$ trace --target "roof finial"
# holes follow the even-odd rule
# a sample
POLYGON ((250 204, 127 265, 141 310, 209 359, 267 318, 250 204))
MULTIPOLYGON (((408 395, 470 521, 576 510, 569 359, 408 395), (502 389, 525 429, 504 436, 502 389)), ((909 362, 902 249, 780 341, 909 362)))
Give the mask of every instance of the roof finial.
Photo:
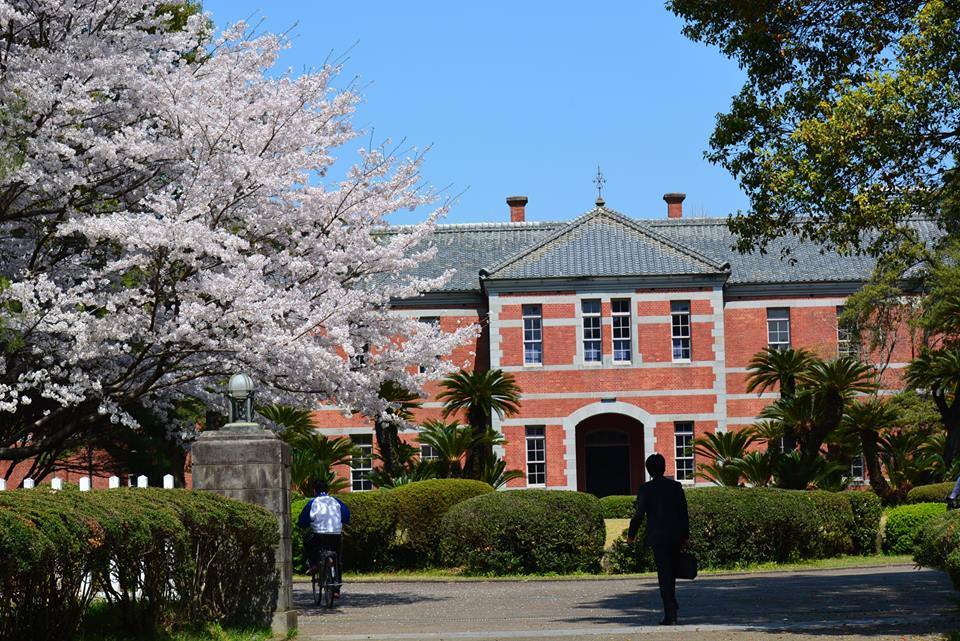
POLYGON ((606 204, 602 196, 602 192, 603 186, 606 181, 602 173, 599 165, 598 164, 597 173, 594 179, 594 182, 597 186, 598 192, 598 196, 595 203, 598 207, 602 207, 606 204))

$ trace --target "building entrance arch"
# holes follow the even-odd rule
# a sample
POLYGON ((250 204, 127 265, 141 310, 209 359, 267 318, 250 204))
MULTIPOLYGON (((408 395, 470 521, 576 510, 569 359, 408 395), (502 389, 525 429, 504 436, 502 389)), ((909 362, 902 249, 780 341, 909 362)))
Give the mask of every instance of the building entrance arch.
POLYGON ((654 447, 653 430, 654 422, 649 414, 636 406, 620 402, 601 402, 584 407, 570 415, 564 422, 570 448, 575 454, 574 461, 568 461, 568 479, 574 477, 577 490, 604 496, 615 494, 634 494, 646 477, 643 464, 646 453, 652 452, 654 447))

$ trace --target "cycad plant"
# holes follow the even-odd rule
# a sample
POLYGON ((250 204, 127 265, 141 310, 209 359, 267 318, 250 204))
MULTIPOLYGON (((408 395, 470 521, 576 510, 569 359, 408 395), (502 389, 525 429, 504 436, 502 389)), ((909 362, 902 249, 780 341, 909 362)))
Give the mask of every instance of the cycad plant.
POLYGON ((469 427, 463 426, 456 422, 447 422, 436 419, 424 422, 421 426, 421 430, 418 436, 418 442, 431 446, 438 457, 436 461, 438 477, 443 478, 463 478, 463 461, 476 443, 477 438, 469 427))
POLYGON ((745 454, 741 457, 733 460, 728 464, 737 470, 745 483, 754 487, 765 487, 770 484, 774 473, 773 453, 769 452, 752 451, 745 454))
POLYGON ((890 486, 884 474, 880 456, 879 443, 882 435, 896 424, 898 417, 896 410, 889 404, 875 397, 865 401, 849 403, 841 425, 841 431, 853 437, 858 441, 872 490, 885 503, 896 502, 903 497, 890 486))
POLYGON ((697 477, 702 478, 721 486, 735 487, 740 485, 741 472, 735 463, 747 454, 749 446, 756 440, 754 436, 748 429, 735 432, 706 433, 694 440, 696 456, 713 462, 698 464, 697 477))
MULTIPOLYGON (((781 399, 789 399, 795 395, 798 380, 817 359, 814 353, 804 349, 788 349, 780 350, 768 347, 755 354, 748 365, 748 375, 746 381, 746 391, 750 393, 755 392, 759 394, 771 390, 779 390, 781 399)), ((783 426, 783 450, 790 451, 796 447, 796 437, 789 427, 783 426)))
POLYGON ((951 469, 956 460, 960 459, 960 348, 954 345, 935 350, 926 349, 908 366, 905 381, 908 386, 930 396, 935 402, 946 432, 943 455, 944 465, 951 469))
POLYGON ((447 418, 462 411, 466 414, 467 420, 475 438, 467 457, 464 474, 470 478, 478 478, 484 468, 493 459, 492 446, 485 435, 492 428, 492 418, 495 414, 501 418, 514 415, 520 411, 520 389, 512 375, 499 369, 466 371, 461 370, 442 380, 440 384, 442 391, 437 395, 437 399, 443 402, 443 417, 447 418))

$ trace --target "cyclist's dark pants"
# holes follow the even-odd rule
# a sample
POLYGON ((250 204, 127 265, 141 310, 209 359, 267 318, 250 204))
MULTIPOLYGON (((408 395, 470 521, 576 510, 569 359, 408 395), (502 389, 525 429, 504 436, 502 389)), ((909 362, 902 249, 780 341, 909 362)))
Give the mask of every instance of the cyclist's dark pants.
POLYGON ((336 570, 337 578, 337 583, 342 583, 342 566, 343 562, 342 543, 342 534, 320 534, 309 532, 304 535, 304 556, 312 566, 319 567, 319 553, 324 550, 336 552, 337 556, 337 566, 336 570))

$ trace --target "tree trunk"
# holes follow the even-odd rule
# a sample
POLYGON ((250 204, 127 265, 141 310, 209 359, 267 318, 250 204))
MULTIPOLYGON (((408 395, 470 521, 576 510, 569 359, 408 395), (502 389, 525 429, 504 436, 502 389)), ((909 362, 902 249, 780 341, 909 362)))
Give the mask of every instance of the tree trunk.
POLYGON ((383 466, 383 470, 388 474, 391 479, 396 478, 401 472, 397 455, 399 447, 399 437, 396 425, 393 422, 377 420, 375 423, 375 434, 380 457, 383 466))
POLYGON ((861 440, 864 462, 869 478, 871 488, 884 504, 890 503, 893 498, 890 486, 883 474, 877 443, 877 435, 875 431, 861 432, 861 440))
POLYGON ((486 464, 492 457, 492 447, 483 440, 489 427, 485 416, 481 411, 472 409, 468 414, 468 419, 475 442, 468 453, 463 472, 465 478, 479 479, 486 464))

